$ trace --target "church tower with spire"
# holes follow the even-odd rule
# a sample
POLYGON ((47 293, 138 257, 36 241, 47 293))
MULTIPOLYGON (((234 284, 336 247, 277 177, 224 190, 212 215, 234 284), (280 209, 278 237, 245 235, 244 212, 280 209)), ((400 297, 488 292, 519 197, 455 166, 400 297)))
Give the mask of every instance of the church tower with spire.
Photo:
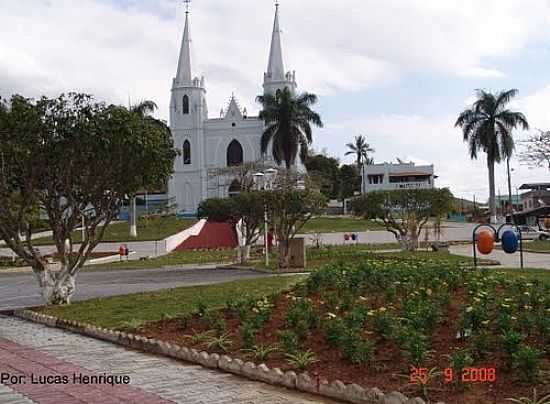
MULTIPOLYGON (((192 64, 189 5, 190 0, 186 0, 187 6, 184 29, 176 75, 172 82, 170 108, 170 126, 175 145, 182 154, 174 162, 174 173, 168 184, 169 199, 175 199, 178 211, 183 211, 189 215, 196 214, 199 204, 207 198, 233 196, 241 191, 242 167, 244 163, 259 163, 263 166, 277 167, 269 151, 265 156, 261 152, 261 138, 265 128, 264 121, 257 116, 250 116, 238 99, 234 92, 218 117, 208 118, 205 82, 204 78, 193 77, 192 64)), ((287 87, 295 93, 297 87, 294 72, 285 72, 279 22, 279 6, 277 2, 267 70, 265 73, 263 86, 265 94, 273 94, 287 87)))
POLYGON ((264 74, 264 81, 263 86, 265 94, 275 94, 277 90, 281 90, 287 87, 293 92, 295 92, 297 87, 296 80, 296 76, 295 72, 285 72, 282 47, 281 35, 281 31, 279 23, 279 3, 277 2, 270 50, 267 70, 264 74))
POLYGON ((190 23, 188 8, 185 15, 185 24, 176 75, 172 83, 170 107, 170 126, 174 139, 175 145, 182 153, 182 159, 177 159, 174 169, 175 173, 185 184, 180 183, 176 186, 171 187, 175 192, 175 196, 179 204, 188 209, 192 208, 207 195, 204 174, 204 125, 208 117, 205 83, 204 78, 192 77, 190 23))

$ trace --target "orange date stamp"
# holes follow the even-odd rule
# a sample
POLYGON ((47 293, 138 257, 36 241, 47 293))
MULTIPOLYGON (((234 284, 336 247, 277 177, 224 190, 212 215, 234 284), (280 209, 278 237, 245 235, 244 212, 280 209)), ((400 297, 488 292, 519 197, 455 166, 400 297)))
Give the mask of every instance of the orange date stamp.
MULTIPOLYGON (((467 367, 462 370, 461 374, 455 374, 455 371, 451 368, 445 368, 443 371, 444 382, 448 384, 458 381, 465 383, 492 383, 497 381, 497 375, 496 368, 488 367, 481 367, 477 368, 473 367, 467 367)), ((412 367, 409 376, 409 380, 411 384, 420 384, 424 385, 428 383, 430 378, 429 369, 427 368, 420 368, 412 367)))

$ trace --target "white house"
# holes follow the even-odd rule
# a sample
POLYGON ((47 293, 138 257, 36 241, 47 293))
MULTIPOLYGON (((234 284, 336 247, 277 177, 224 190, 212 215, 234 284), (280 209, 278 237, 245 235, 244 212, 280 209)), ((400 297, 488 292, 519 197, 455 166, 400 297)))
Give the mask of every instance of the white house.
POLYGON ((434 180, 438 177, 434 175, 434 165, 418 166, 412 163, 402 163, 396 164, 390 163, 386 163, 370 165, 365 165, 363 169, 362 189, 363 193, 380 190, 417 189, 425 189, 434 188, 434 180))
MULTIPOLYGON (((175 199, 179 209, 191 213, 195 213, 200 202, 211 197, 225 197, 240 190, 240 183, 234 178, 219 175, 220 168, 242 165, 243 162, 255 162, 263 160, 269 165, 274 165, 271 155, 261 156, 261 137, 264 130, 264 122, 254 116, 248 116, 246 110, 241 108, 236 98, 232 95, 228 108, 221 113, 219 118, 208 118, 207 91, 204 77, 193 77, 191 66, 189 12, 187 12, 177 72, 172 84, 170 108, 170 126, 176 147, 181 150, 182 155, 176 159, 173 176, 169 182, 169 197, 175 199)), ((287 87, 293 91, 297 88, 295 72, 285 72, 282 53, 281 36, 279 25, 279 8, 277 4, 276 9, 268 66, 263 78, 264 92, 273 94, 278 90, 287 87)))

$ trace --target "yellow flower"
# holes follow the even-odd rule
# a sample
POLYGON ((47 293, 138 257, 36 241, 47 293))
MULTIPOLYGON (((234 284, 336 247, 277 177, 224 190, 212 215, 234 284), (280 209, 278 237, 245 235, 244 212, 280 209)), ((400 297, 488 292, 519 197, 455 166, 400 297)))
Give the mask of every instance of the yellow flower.
POLYGON ((330 313, 327 313, 327 316, 330 318, 335 318, 337 317, 336 314, 332 313, 328 312, 330 313))
POLYGON ((490 322, 490 320, 484 320, 486 321, 482 321, 483 326, 484 325, 488 325, 490 322))
POLYGON ((385 312, 386 310, 386 308, 384 307, 382 307, 380 308, 379 309, 380 312, 385 312))
POLYGON ((367 298, 363 297, 364 296, 359 296, 359 299, 362 301, 367 301, 367 298))
POLYGON ((468 313, 472 311, 473 311, 473 307, 471 306, 470 306, 466 308, 466 312, 468 313))
POLYGON ((427 295, 430 296, 432 295, 432 290, 431 289, 427 289, 426 292, 427 295))

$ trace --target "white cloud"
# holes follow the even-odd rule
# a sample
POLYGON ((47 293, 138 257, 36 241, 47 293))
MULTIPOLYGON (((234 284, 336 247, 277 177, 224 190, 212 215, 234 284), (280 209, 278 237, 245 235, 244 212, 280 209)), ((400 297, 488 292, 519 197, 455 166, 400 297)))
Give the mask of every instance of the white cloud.
MULTIPOLYGON (((340 2, 325 0, 302 0, 282 3, 281 13, 287 68, 297 70, 300 87, 322 94, 363 89, 398 80, 405 74, 417 72, 432 72, 459 76, 500 77, 506 73, 485 63, 484 58, 510 55, 531 40, 549 39, 550 5, 544 0, 531 0, 527 8, 522 0, 488 1, 465 0, 458 2, 429 0, 347 0, 340 2)), ((114 5, 106 0, 28 0, 24 1, 0 0, 0 92, 20 91, 33 95, 70 90, 86 90, 116 102, 127 102, 128 95, 135 99, 152 97, 161 107, 161 115, 166 118, 170 82, 175 70, 183 21, 182 6, 173 0, 143 1, 124 7, 114 5)), ((192 7, 192 35, 194 40, 196 73, 206 73, 209 93, 210 110, 215 111, 224 104, 233 90, 242 98, 242 103, 252 109, 254 96, 261 91, 262 74, 265 69, 273 15, 273 3, 254 0, 205 0, 192 7)))

